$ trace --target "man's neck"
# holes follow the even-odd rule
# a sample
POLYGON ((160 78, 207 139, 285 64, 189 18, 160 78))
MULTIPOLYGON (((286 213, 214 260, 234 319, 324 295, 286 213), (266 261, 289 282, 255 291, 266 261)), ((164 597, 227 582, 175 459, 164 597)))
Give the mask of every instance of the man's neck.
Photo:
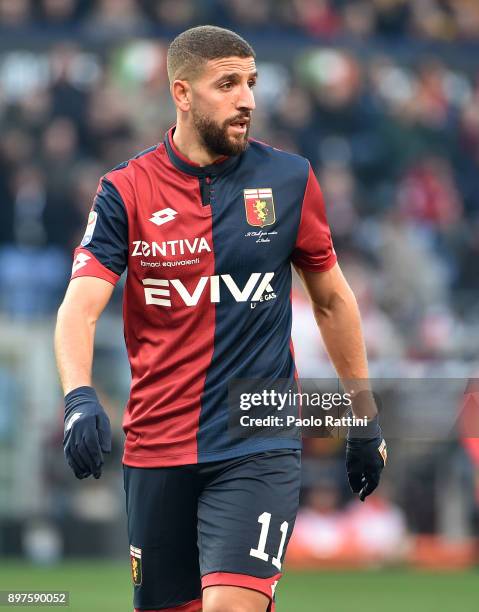
POLYGON ((188 127, 178 122, 173 134, 173 142, 178 151, 192 162, 201 166, 209 165, 213 163, 222 156, 219 155, 213 155, 206 150, 203 145, 199 142, 195 131, 188 127))

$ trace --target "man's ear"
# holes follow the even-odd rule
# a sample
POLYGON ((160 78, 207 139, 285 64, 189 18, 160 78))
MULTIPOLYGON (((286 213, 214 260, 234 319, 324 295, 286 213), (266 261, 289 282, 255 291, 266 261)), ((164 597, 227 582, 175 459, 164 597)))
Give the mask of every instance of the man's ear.
POLYGON ((189 83, 185 80, 176 79, 173 82, 170 89, 172 97, 176 107, 181 111, 185 112, 190 110, 191 100, 191 88, 189 83))

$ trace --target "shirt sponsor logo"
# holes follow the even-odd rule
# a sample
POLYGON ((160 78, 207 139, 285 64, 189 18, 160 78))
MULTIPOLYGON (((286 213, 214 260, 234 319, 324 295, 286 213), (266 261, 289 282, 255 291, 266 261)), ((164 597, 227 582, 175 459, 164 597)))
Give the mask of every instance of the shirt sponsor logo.
POLYGON ((244 189, 244 197, 247 222, 251 225, 261 227, 274 224, 276 220, 275 215, 275 210, 272 189, 270 188, 260 188, 256 189, 244 189))
POLYGON ((149 220, 156 225, 160 226, 168 222, 173 220, 178 213, 177 211, 171 208, 166 208, 161 210, 154 212, 152 216, 149 220))
POLYGON ((81 242, 81 246, 83 247, 87 245, 91 242, 96 225, 98 217, 98 213, 95 211, 91 211, 89 214, 86 231, 81 242))
POLYGON ((274 275, 274 271, 266 273, 252 273, 244 286, 240 288, 229 274, 217 275, 206 277, 201 277, 192 291, 188 290, 180 279, 169 280, 149 278, 143 279, 146 305, 153 305, 171 307, 171 295, 173 289, 185 305, 190 307, 197 305, 202 295, 209 289, 208 295, 210 303, 219 303, 221 299, 221 292, 227 290, 236 302, 257 302, 262 301, 263 295, 275 294, 270 283, 274 275))
POLYGON ((211 249, 205 237, 195 238, 191 240, 187 239, 183 239, 164 241, 160 243, 157 242, 133 241, 133 246, 132 257, 136 257, 140 256, 147 257, 151 256, 156 257, 160 255, 164 257, 198 253, 205 251, 211 253, 211 249))
POLYGON ((250 308, 252 309, 256 308, 257 305, 263 303, 263 302, 267 302, 271 300, 276 299, 276 293, 272 292, 265 292, 259 299, 258 301, 252 302, 250 304, 250 308))
POLYGON ((188 259, 169 261, 148 261, 140 260, 140 266, 143 267, 155 268, 162 267, 181 267, 186 266, 195 265, 200 263, 200 258, 198 257, 194 259, 188 259))

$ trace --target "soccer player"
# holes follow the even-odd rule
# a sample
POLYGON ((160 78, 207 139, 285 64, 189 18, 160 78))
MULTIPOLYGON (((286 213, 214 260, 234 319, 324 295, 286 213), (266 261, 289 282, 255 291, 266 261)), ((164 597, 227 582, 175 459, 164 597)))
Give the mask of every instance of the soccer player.
MULTIPOLYGON (((77 478, 101 475, 104 453, 110 452, 110 424, 91 384, 95 325, 124 269, 128 269, 124 294, 124 332, 132 373, 131 392, 123 423, 126 439, 123 460, 135 610, 197 612, 271 612, 274 608, 274 593, 297 511, 300 485, 300 442, 296 437, 240 438, 228 432, 227 384, 233 379, 296 379, 291 338, 291 264, 298 270, 311 297, 313 310, 332 361, 341 379, 367 379, 367 364, 356 301, 337 264, 319 186, 307 160, 248 138, 255 103, 253 91, 258 76, 253 48, 236 33, 210 25, 184 31, 169 45, 167 63, 171 94, 177 110, 177 121, 161 142, 107 173, 101 179, 81 245, 75 251, 72 278, 57 318, 56 353, 65 396, 65 455, 77 478)), ((364 499, 377 485, 383 464, 381 431, 374 417, 367 438, 350 437, 347 446, 347 467, 352 488, 364 499)))

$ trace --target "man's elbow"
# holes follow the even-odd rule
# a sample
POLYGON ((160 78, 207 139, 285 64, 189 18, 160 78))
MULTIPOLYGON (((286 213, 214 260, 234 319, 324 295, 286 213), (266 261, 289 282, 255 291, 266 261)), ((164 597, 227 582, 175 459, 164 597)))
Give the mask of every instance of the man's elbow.
POLYGON ((312 303, 315 316, 320 319, 329 319, 338 313, 342 313, 346 311, 359 312, 357 302, 354 294, 350 287, 346 285, 339 290, 335 290, 318 300, 313 299, 312 303))
POLYGON ((62 325, 62 323, 73 321, 79 324, 86 324, 90 326, 95 326, 99 316, 97 312, 96 312, 86 304, 78 303, 66 296, 58 309, 56 323, 57 321, 57 327, 62 325))

